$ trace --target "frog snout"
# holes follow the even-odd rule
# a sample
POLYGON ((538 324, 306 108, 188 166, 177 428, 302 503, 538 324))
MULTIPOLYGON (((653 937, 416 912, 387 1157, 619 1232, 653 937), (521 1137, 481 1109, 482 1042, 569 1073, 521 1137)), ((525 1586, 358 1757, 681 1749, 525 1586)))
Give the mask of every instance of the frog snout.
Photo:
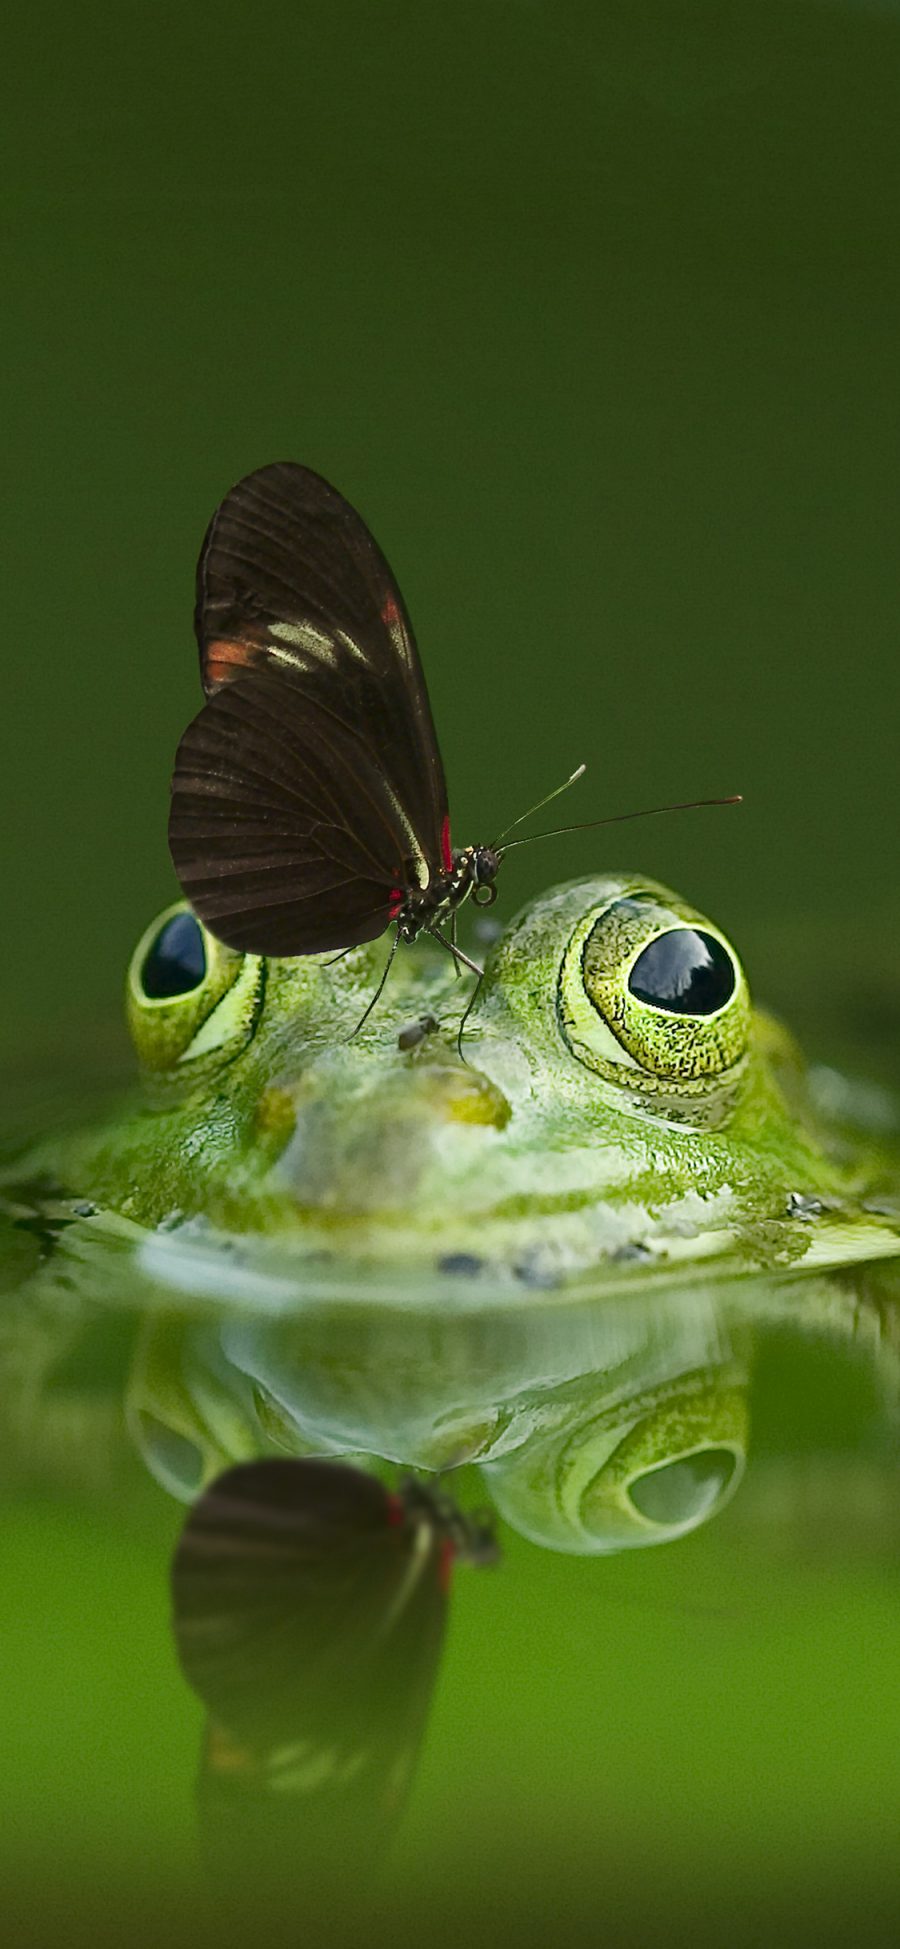
POLYGON ((370 1210, 380 1205, 400 1203, 408 1209, 412 1195, 434 1169, 446 1162, 448 1146, 470 1149, 480 1130, 487 1134, 502 1129, 512 1113, 506 1096, 485 1074, 459 1061, 452 1063, 413 1061, 398 1074, 369 1079, 364 1087, 336 1092, 313 1091, 307 1078, 292 1086, 284 1082, 266 1087, 256 1113, 256 1142, 268 1155, 281 1183, 301 1205, 370 1210))

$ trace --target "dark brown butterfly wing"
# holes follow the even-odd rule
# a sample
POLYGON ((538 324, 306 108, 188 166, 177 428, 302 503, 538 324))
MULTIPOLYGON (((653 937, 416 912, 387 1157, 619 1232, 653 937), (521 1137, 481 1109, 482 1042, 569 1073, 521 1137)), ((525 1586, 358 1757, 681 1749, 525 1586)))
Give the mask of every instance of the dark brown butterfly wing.
POLYGON ((262 666, 295 674, 307 696, 381 765, 393 794, 417 836, 419 850, 433 865, 440 862, 447 793, 423 672, 405 605, 387 562, 359 515, 325 479, 296 463, 282 462, 263 467, 238 482, 213 515, 198 563, 195 620, 204 686, 209 695, 240 672, 262 666))
POLYGON ((375 1814, 395 1812, 409 1779, 427 1714, 445 1625, 448 1546, 436 1517, 425 1504, 409 1508, 374 1479, 349 1466, 315 1460, 274 1460, 242 1464, 228 1471, 204 1494, 188 1518, 173 1563, 174 1631, 182 1668, 212 1716, 207 1768, 226 1755, 218 1770, 238 1792, 292 1794, 311 1808, 361 1806, 375 1814))
POLYGON ((295 955, 351 947, 374 938, 385 930, 406 887, 426 882, 429 874, 414 832, 375 754, 362 740, 348 734, 294 673, 263 669, 231 679, 212 696, 185 733, 176 757, 169 822, 170 850, 184 893, 213 933, 236 949, 268 955, 295 955))
POLYGON ((184 1673, 209 1710, 198 1781, 200 1836, 206 1864, 222 1894, 248 1899, 260 1888, 269 1903, 279 1887, 290 1900, 344 1886, 349 1860, 356 1874, 376 1873, 406 1798, 426 1721, 444 1632, 449 1545, 429 1505, 409 1507, 374 1480, 349 1466, 314 1460, 247 1463, 229 1471, 202 1497, 186 1524, 173 1564, 174 1631, 184 1673))

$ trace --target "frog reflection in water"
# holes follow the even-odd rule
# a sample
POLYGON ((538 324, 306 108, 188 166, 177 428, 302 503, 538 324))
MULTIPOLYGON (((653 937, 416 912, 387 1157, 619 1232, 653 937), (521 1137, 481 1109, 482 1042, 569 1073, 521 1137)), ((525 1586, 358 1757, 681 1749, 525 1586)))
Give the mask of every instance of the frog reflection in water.
POLYGON ((231 1460, 274 1451, 367 1455, 431 1470, 477 1459, 500 1509, 522 1532, 553 1548, 590 1552, 670 1539, 708 1519, 735 1490, 746 1445, 747 1329, 722 1317, 721 1293, 785 1280, 827 1308, 829 1270, 900 1251, 885 1157, 822 1119, 790 1036, 752 1006, 740 961, 719 928, 653 881, 626 875, 570 882, 528 905, 492 949, 459 1057, 456 1032, 467 991, 425 946, 398 957, 379 1008, 353 1033, 382 967, 383 946, 331 957, 265 961, 224 949, 182 905, 157 919, 137 946, 127 978, 128 1017, 145 1076, 142 1097, 113 1123, 45 1144, 28 1159, 30 1174, 96 1206, 69 1234, 115 1219, 116 1239, 138 1265, 146 1323, 129 1389, 129 1423, 156 1475, 187 1498, 231 1460))

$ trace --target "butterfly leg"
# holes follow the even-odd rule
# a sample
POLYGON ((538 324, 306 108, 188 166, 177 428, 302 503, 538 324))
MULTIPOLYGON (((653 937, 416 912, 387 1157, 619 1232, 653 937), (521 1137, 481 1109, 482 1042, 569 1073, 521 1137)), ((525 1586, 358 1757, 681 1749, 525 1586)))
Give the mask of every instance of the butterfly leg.
POLYGON ((463 1051, 462 1044, 465 1027, 479 994, 483 979, 483 971, 477 980, 460 1020, 456 1041, 458 1055, 465 1064, 466 1060, 463 1051))
POLYGON ((438 941, 454 958, 456 962, 463 965, 481 979, 484 971, 457 946, 440 933, 436 927, 432 927, 425 930, 430 937, 438 941))
POLYGON ((468 957, 454 944, 449 941, 435 928, 429 928, 428 933, 450 952, 458 964, 461 963, 477 976, 477 980, 471 996, 462 1015, 457 1035, 457 1048, 461 1061, 466 1062, 462 1048, 462 1039, 464 1028, 479 993, 484 974, 484 970, 468 957))
POLYGON ((454 968, 456 977, 460 979, 460 964, 456 957, 457 949, 457 910, 454 908, 451 915, 451 923, 450 940, 452 949, 454 953, 454 968))
POLYGON ((375 992, 368 1003, 363 1013, 351 1034, 346 1040, 353 1040, 362 1028, 368 1017, 380 999, 388 978, 400 939, 400 932, 397 928, 383 973, 375 992))

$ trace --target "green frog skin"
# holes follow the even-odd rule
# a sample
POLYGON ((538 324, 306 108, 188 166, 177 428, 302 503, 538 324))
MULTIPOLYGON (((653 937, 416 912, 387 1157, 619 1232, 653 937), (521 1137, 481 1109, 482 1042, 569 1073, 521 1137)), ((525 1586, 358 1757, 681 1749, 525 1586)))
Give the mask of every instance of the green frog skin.
POLYGON ((141 1226, 277 1240, 296 1257, 392 1279, 448 1273, 461 1285, 550 1288, 573 1279, 726 1259, 737 1271, 881 1256, 899 1243, 878 1207, 896 1178, 881 1151, 826 1125, 809 1094, 802 1059, 785 1031, 751 1005, 743 970, 723 934, 672 893, 637 875, 571 882, 534 901, 514 920, 491 953, 459 1055, 456 1032, 471 984, 455 980, 452 963, 420 944, 397 955, 386 992, 358 1034, 353 1031, 380 978, 384 947, 358 949, 336 963, 324 957, 269 962, 225 950, 180 906, 157 919, 136 948, 127 979, 127 1013, 145 1076, 140 1095, 107 1123, 36 1146, 26 1169, 141 1226), (696 986, 707 1012, 676 1011, 644 998, 659 978, 659 961, 699 938, 714 965, 696 986), (192 953, 174 973, 159 952, 180 931, 192 953), (182 982, 183 993, 147 992, 182 982))
POLYGON ((156 919, 136 948, 127 977, 128 1017, 143 1073, 139 1091, 112 1116, 35 1143, 6 1178, 9 1252, 45 1245, 38 1268, 16 1272, 6 1318, 29 1440, 38 1398, 64 1456, 96 1407, 62 1402, 42 1377, 74 1362, 82 1316, 94 1332, 114 1308, 138 1320, 125 1391, 129 1433, 164 1487, 187 1499, 230 1461, 266 1453, 332 1453, 439 1471, 476 1461, 496 1506, 521 1533, 552 1549, 594 1553, 674 1539, 708 1519, 733 1495, 744 1467, 755 1338, 772 1320, 870 1352, 890 1424, 896 1416, 900 1304, 888 1261, 900 1251, 895 1162, 884 1144, 841 1129, 823 1114, 791 1037, 752 1005, 739 960, 718 927, 645 877, 620 875, 572 882, 530 903, 495 943, 458 1052, 459 1021, 472 989, 423 941, 397 955, 384 996, 356 1033, 384 966, 384 944, 329 958, 266 962, 221 948, 182 904, 156 919))

